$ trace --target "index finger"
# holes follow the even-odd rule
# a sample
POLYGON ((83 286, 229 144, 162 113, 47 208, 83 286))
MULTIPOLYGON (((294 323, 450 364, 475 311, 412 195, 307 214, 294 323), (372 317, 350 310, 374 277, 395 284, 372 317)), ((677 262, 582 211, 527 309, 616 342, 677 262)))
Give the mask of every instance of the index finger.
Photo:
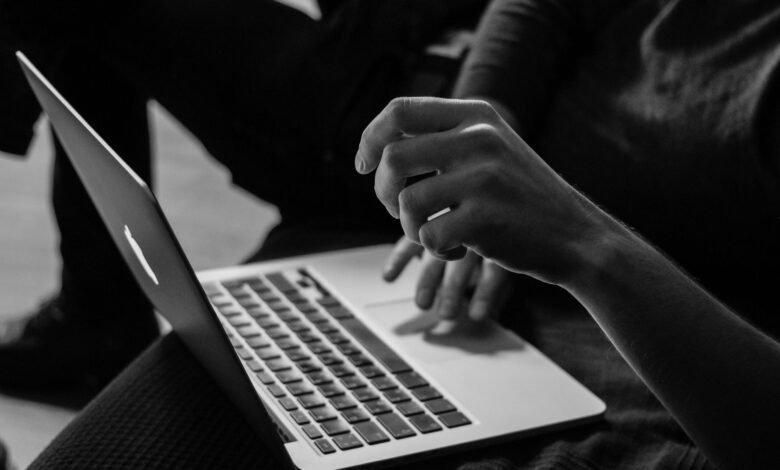
POLYGON ((366 174, 376 169, 381 158, 384 147, 389 143, 406 136, 445 131, 456 127, 475 111, 473 110, 483 103, 471 101, 457 100, 428 97, 406 97, 393 99, 366 128, 363 133, 355 161, 356 170, 362 174, 366 174))

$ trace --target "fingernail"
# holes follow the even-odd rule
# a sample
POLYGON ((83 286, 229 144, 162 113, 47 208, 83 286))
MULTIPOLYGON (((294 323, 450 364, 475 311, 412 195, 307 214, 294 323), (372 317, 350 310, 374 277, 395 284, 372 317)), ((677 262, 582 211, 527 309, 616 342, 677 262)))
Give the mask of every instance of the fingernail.
POLYGON ((488 303, 485 301, 475 301, 470 310, 470 316, 472 320, 477 321, 481 321, 485 319, 489 315, 488 308, 488 303))
POLYGON ((416 298, 416 304, 421 308, 426 309, 430 307, 431 303, 431 296, 432 292, 431 289, 423 288, 417 289, 416 298))
POLYGON ((355 165, 356 171, 361 174, 363 174, 365 169, 365 165, 364 161, 360 158, 356 158, 355 165))
POLYGON ((390 264, 389 264, 385 266, 384 266, 382 274, 385 281, 389 281, 393 279, 394 277, 394 265, 390 264))

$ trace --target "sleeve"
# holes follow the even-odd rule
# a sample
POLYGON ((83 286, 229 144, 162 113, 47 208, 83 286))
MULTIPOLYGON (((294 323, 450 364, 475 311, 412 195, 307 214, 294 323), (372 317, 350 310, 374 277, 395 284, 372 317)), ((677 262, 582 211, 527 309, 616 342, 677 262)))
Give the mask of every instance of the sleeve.
POLYGON ((557 87, 578 56, 585 53, 593 36, 627 5, 632 4, 629 0, 493 0, 480 24, 475 44, 462 69, 453 94, 456 98, 482 97, 497 101, 512 113, 521 133, 526 136, 533 131, 557 87))

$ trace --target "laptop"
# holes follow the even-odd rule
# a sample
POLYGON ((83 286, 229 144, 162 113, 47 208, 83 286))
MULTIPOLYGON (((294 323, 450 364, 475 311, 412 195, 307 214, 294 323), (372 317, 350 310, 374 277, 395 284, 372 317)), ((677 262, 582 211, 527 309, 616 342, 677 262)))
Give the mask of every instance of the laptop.
POLYGON ((119 250, 145 294, 246 419, 266 447, 291 468, 328 469, 391 465, 541 433, 598 419, 606 409, 603 402, 528 343, 493 322, 474 329, 463 323, 441 323, 434 314, 417 309, 412 299, 419 265, 412 265, 393 285, 382 282, 379 270, 391 247, 387 245, 339 251, 194 273, 164 215, 149 188, 91 128, 22 53, 16 53, 22 69, 119 250))

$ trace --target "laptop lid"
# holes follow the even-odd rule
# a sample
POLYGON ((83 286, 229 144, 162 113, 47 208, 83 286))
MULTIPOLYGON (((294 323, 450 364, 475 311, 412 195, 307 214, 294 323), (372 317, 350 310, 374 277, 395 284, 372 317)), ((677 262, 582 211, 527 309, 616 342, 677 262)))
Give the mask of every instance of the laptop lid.
POLYGON ((16 56, 34 93, 48 117, 68 156, 126 263, 145 294, 159 312, 165 316, 184 343, 239 408, 248 422, 280 460, 293 467, 282 440, 283 433, 270 418, 226 336, 220 323, 154 196, 146 184, 107 144, 67 102, 27 58, 23 53, 17 51, 16 56))

